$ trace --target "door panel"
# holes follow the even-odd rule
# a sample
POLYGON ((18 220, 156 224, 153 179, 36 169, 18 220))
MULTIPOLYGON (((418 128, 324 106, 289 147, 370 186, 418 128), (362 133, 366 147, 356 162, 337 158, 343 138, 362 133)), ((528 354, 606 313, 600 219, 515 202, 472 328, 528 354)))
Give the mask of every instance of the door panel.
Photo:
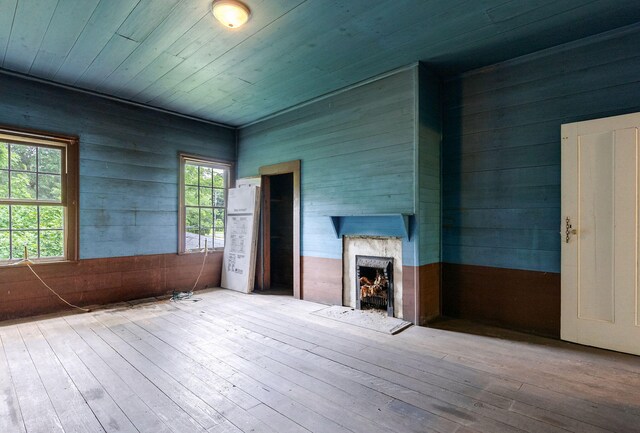
MULTIPOLYGON (((615 131, 616 159, 616 187, 615 210, 616 240, 617 249, 615 259, 616 291, 616 302, 615 309, 622 322, 634 327, 638 324, 634 317, 637 317, 638 269, 638 146, 637 137, 638 133, 636 128, 629 128, 615 131)), ((640 348, 640 340, 635 342, 640 348)))
POLYGON ((578 136, 579 194, 578 225, 580 229, 578 244, 579 265, 578 270, 578 297, 580 318, 613 322, 615 276, 614 271, 614 160, 613 132, 601 133, 578 136))
POLYGON ((562 302, 561 335, 564 340, 636 354, 640 354, 640 298, 638 290, 638 128, 640 124, 640 113, 571 124, 562 125, 562 302))

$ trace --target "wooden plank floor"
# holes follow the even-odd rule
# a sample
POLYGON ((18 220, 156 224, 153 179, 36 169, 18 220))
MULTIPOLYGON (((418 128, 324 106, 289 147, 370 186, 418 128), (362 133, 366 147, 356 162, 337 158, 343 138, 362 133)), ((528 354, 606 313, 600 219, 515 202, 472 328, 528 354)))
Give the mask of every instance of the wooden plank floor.
POLYGON ((470 324, 453 321, 435 329, 413 327, 393 337, 309 314, 324 306, 281 296, 242 295, 220 289, 197 294, 198 302, 156 302, 0 326, 0 432, 217 432, 442 432, 640 432, 640 358, 489 328, 476 328, 482 335, 463 334, 470 324))

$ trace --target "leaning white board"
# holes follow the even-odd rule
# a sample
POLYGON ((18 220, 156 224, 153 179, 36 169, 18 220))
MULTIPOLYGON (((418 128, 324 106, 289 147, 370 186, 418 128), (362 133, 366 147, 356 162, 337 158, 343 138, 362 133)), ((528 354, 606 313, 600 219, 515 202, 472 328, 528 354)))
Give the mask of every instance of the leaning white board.
POLYGON ((251 177, 241 178, 236 180, 235 185, 237 188, 244 187, 255 186, 260 187, 261 183, 261 176, 254 176, 256 177, 251 177))
POLYGON ((253 290, 254 282, 256 249, 257 245, 258 216, 259 210, 259 188, 255 186, 246 186, 241 188, 233 188, 228 191, 227 220, 225 235, 225 244, 223 256, 223 265, 221 287, 249 294, 253 290))

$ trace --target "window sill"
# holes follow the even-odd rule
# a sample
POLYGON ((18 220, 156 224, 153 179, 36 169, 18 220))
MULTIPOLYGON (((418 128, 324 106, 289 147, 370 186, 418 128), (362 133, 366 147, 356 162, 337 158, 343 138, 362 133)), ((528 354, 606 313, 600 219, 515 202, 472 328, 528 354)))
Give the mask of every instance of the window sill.
MULTIPOLYGON (((79 263, 79 260, 46 260, 42 261, 38 260, 33 260, 32 266, 50 265, 61 264, 75 264, 79 263)), ((18 261, 12 262, 0 262, 0 269, 5 268, 10 268, 14 267, 16 268, 25 267, 27 266, 18 261)))
MULTIPOLYGON (((178 252, 177 254, 178 256, 189 255, 200 254, 204 254, 204 251, 188 251, 184 252, 178 252)), ((215 249, 209 249, 208 251, 209 255, 210 253, 219 252, 223 252, 224 250, 224 248, 217 248, 215 249)))

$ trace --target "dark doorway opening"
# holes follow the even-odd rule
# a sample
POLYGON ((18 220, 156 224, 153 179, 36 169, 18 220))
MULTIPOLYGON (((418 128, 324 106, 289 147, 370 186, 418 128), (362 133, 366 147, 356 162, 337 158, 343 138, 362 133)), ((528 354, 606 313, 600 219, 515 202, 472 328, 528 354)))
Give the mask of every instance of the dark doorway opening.
POLYGON ((261 210, 260 233, 258 237, 258 251, 256 265, 255 293, 287 295, 302 299, 300 255, 300 161, 296 160, 267 166, 260 167, 261 183, 261 210))
POLYGON ((270 215, 269 221, 270 243, 270 268, 271 284, 269 289, 280 292, 286 292, 293 296, 293 198, 293 173, 268 176, 270 180, 270 195, 269 199, 270 215))

